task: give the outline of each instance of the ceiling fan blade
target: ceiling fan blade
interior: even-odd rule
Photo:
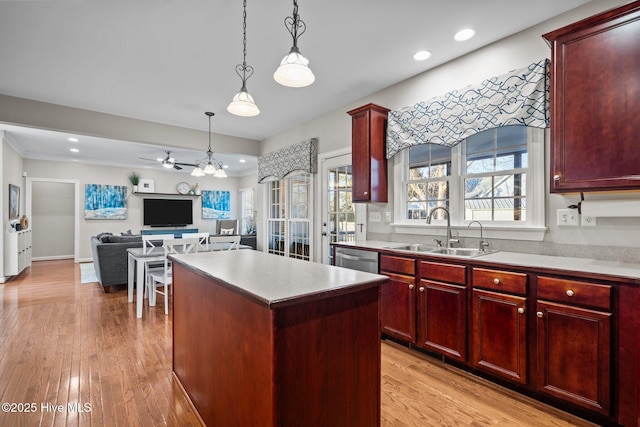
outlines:
[[[177,170],[181,170],[183,168],[177,164],[174,163],[173,168]]]
[[[156,162],[160,160],[157,159],[155,159],[145,158],[139,157],[139,159],[144,160]]]
[[[191,163],[186,163],[178,162],[173,163],[176,165],[184,166],[195,167],[196,165],[197,164]]]

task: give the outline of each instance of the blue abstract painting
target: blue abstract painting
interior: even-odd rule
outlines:
[[[230,219],[230,191],[216,191],[204,190],[201,197],[202,201],[202,219]]]
[[[99,219],[122,220],[127,218],[127,210],[126,203],[128,186],[90,184],[85,184],[84,219]]]

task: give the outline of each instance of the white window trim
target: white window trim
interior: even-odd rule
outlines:
[[[545,157],[544,152],[546,131],[534,128],[528,128],[528,145],[529,165],[527,181],[527,208],[528,224],[518,224],[514,222],[507,222],[495,223],[483,222],[483,228],[487,237],[497,239],[524,240],[529,241],[543,241],[547,228],[545,224]],[[435,221],[431,224],[421,223],[405,219],[406,193],[405,189],[406,175],[406,165],[408,161],[408,150],[404,149],[393,158],[394,208],[394,216],[395,222],[391,224],[396,234],[430,235],[446,236],[446,221]],[[463,197],[460,193],[460,186],[456,184],[457,180],[451,180],[449,188],[452,234],[458,233],[460,237],[479,237],[477,226],[468,227],[470,221],[464,220],[462,215]],[[457,150],[453,150],[452,157],[452,175],[459,174],[461,160]]]

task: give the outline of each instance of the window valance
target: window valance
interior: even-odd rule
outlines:
[[[266,154],[258,158],[258,182],[261,183],[281,179],[295,172],[300,172],[317,173],[317,138],[311,138],[300,143],[272,152]]]
[[[510,125],[522,125],[541,128],[549,127],[549,61],[546,59],[506,74],[488,79],[480,83],[402,109],[389,112],[387,131],[387,159],[391,158],[400,151],[411,146],[430,143],[448,146],[454,146],[469,136],[491,128]]]

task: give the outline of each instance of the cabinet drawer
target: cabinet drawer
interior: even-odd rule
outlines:
[[[611,309],[611,298],[612,286],[588,283],[572,280],[544,277],[538,276],[538,299],[548,300],[609,310]]]
[[[428,279],[463,285],[466,285],[466,266],[440,263],[424,261],[420,261],[420,277],[423,279]]]
[[[379,268],[381,272],[386,271],[400,273],[415,276],[415,260],[411,258],[400,257],[387,255],[380,255],[380,266]]]
[[[518,273],[499,270],[477,268],[473,268],[473,286],[488,289],[522,295],[526,295],[527,289],[527,275],[522,273]]]

